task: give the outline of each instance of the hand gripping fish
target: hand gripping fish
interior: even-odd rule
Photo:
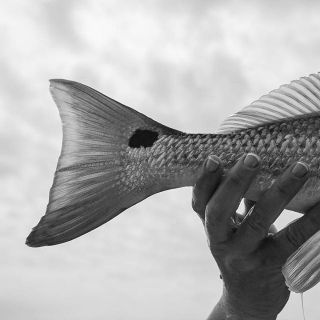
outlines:
[[[27,238],[27,245],[34,247],[59,244],[76,238],[102,225],[133,205],[154,194],[169,189],[193,185],[200,175],[203,163],[209,154],[217,155],[221,160],[226,170],[230,169],[243,154],[250,152],[258,154],[261,159],[261,171],[251,185],[245,197],[253,201],[293,162],[301,160],[310,165],[310,178],[286,208],[303,213],[320,199],[320,73],[301,78],[270,92],[225,120],[215,134],[189,134],[167,127],[132,109],[80,83],[66,80],[50,80],[50,91],[59,110],[63,126],[63,142],[46,213]]]

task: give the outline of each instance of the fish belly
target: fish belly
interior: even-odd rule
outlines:
[[[320,202],[320,179],[316,176],[314,176],[309,178],[302,188],[298,192],[287,205],[286,209],[290,210],[304,214],[305,213],[318,202]],[[273,177],[269,174],[264,174],[262,173],[253,181],[245,195],[245,198],[255,201],[262,197],[264,192],[269,188],[270,188],[276,179],[276,177]]]

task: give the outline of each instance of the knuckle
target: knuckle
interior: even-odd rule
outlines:
[[[193,196],[195,196],[201,192],[201,190],[202,184],[200,179],[197,181],[196,182],[193,187]]]
[[[197,213],[201,213],[203,210],[200,205],[198,201],[197,200],[193,198],[192,201],[191,205],[192,205],[193,210]]]
[[[319,222],[317,222],[315,217],[311,216],[304,216],[297,221],[291,225],[287,226],[286,238],[289,243],[296,248],[300,247],[303,243],[304,243],[315,233],[319,230]]]
[[[306,223],[309,227],[310,230],[313,229],[316,231],[317,230],[320,228],[320,216],[318,212],[317,216],[312,214],[308,215],[305,219],[307,220]]]
[[[200,189],[215,183],[217,181],[218,181],[222,173],[220,169],[218,168],[216,171],[212,172],[202,172],[202,173],[196,182],[195,185],[196,188],[200,188]]]
[[[281,183],[277,185],[277,192],[280,196],[281,198],[285,198],[289,197],[290,193],[290,189],[291,189],[289,185],[287,184],[281,184]]]
[[[293,248],[297,248],[301,245],[298,244],[301,242],[301,236],[300,232],[297,232],[297,229],[289,226],[287,231],[285,235],[288,242]],[[300,237],[300,241],[299,239]]]
[[[254,233],[258,235],[266,235],[267,232],[266,229],[265,225],[263,221],[260,217],[256,217],[254,220],[252,217],[248,217],[248,218],[245,223],[246,223],[249,229]]]
[[[212,228],[216,228],[222,225],[223,225],[224,221],[219,215],[212,215],[210,216],[206,215],[207,226]]]
[[[283,197],[287,197],[287,198],[292,196],[301,188],[305,181],[303,180],[299,180],[296,178],[292,176],[289,177],[280,179],[279,183],[277,185],[277,190],[281,196],[282,195]]]
[[[210,221],[216,221],[217,219],[217,214],[220,210],[220,206],[218,205],[216,201],[213,201],[207,206],[205,212],[207,217],[208,216],[210,219]]]
[[[238,187],[242,185],[242,180],[239,175],[240,174],[234,174],[230,175],[226,181],[226,187],[233,186]]]
[[[206,208],[204,216],[205,218],[205,225],[207,229],[207,230],[210,234],[215,232],[212,231],[222,225],[223,225],[223,221],[219,214],[218,215],[218,211],[207,210],[209,209],[207,208]]]
[[[242,168],[242,170],[236,170],[230,174],[227,180],[227,181],[231,186],[238,187],[244,187],[249,182],[253,179],[255,173]]]
[[[196,204],[192,202],[192,207],[194,211],[203,222],[205,218],[204,213],[204,209],[202,209]]]
[[[309,209],[308,214],[309,215],[311,215],[316,214],[318,218],[319,216],[320,218],[320,202],[317,203],[312,207]],[[320,221],[319,221],[317,223],[320,227]]]

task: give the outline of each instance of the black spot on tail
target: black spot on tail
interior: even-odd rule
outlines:
[[[158,138],[158,132],[150,130],[138,129],[137,129],[130,138],[129,141],[129,146],[133,148],[146,147],[151,147]]]

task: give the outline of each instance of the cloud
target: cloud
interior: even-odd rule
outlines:
[[[42,1],[41,7],[42,11],[38,11],[36,18],[43,21],[42,25],[47,29],[47,34],[52,38],[52,42],[58,47],[62,49],[66,49],[79,50],[83,48],[81,36],[78,32],[74,17],[76,9],[81,5],[81,1],[72,0],[68,1],[58,0],[51,1]]]
[[[6,27],[0,34],[3,45],[0,62],[0,143],[2,150],[0,162],[0,210],[2,214],[0,249],[2,253],[2,271],[0,278],[2,286],[4,310],[13,320],[21,318],[46,320],[59,318],[68,314],[70,319],[108,317],[113,319],[131,317],[138,319],[148,318],[157,310],[157,320],[175,318],[187,319],[204,318],[220,295],[221,285],[217,268],[206,244],[202,226],[190,208],[190,189],[180,189],[156,195],[142,202],[100,228],[74,241],[60,246],[32,250],[24,245],[25,238],[45,210],[61,143],[61,124],[57,110],[48,92],[48,78],[55,77],[71,79],[86,83],[166,124],[185,131],[200,132],[213,132],[223,118],[277,86],[319,68],[319,33],[318,4],[314,2],[289,1],[229,1],[115,1],[42,1],[37,7],[28,2],[11,1],[7,4],[1,3],[0,15]],[[315,288],[309,295],[306,308],[311,308],[319,289]],[[282,314],[291,319],[296,308],[293,302]],[[14,314],[13,305],[22,306]],[[126,308],[122,308],[119,301],[126,302]]]
[[[191,132],[202,132],[213,133],[217,128],[219,124],[228,114],[224,112],[226,105],[230,109],[236,111],[243,107],[244,98],[249,90],[245,73],[238,58],[233,57],[232,54],[221,52],[217,50],[204,54],[199,53],[197,60],[193,55],[189,57],[188,62],[180,65],[175,63],[161,60],[155,61],[149,64],[149,70],[151,70],[148,89],[152,94],[153,99],[152,104],[159,108],[159,112],[168,124],[173,120],[180,129]]]

